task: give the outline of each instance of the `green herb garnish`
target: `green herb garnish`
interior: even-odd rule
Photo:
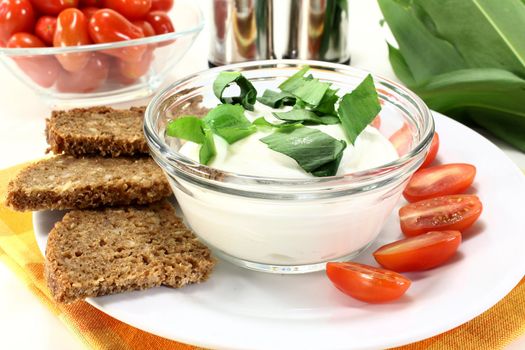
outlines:
[[[267,144],[269,148],[277,152],[282,153],[292,158],[307,172],[311,173],[316,176],[332,176],[336,174],[341,159],[341,155],[346,146],[346,142],[334,138],[327,134],[312,128],[303,127],[285,131],[277,131],[272,134],[261,139],[263,143]]]
[[[240,72],[221,72],[214,82],[213,85],[213,90],[215,95],[222,103],[229,104],[240,104],[247,110],[253,111],[256,100],[257,94],[256,90],[249,80],[244,77]],[[224,97],[223,95],[227,87],[234,83],[240,88],[240,95],[232,97]]]
[[[195,116],[184,116],[171,121],[167,125],[166,130],[166,134],[171,137],[177,137],[182,139],[187,140],[200,144],[204,143],[205,134],[203,128],[203,124],[201,119]]]
[[[209,111],[205,118],[203,119],[203,123],[212,131],[226,140],[230,144],[231,144],[256,132],[256,127],[244,116],[244,109],[241,105],[222,104]]]
[[[278,92],[268,89],[264,91],[263,96],[259,97],[257,100],[261,103],[273,108],[280,108],[283,106],[293,106],[296,102],[296,97],[290,93],[284,92]]]
[[[275,117],[281,120],[294,122],[298,121],[303,122],[310,122],[314,124],[323,124],[322,119],[318,115],[311,111],[304,109],[293,109],[286,112],[271,112]]]
[[[310,76],[305,78],[304,75],[310,68],[309,66],[304,66],[301,70],[289,78],[279,85],[280,89],[293,95],[305,102],[312,107],[318,106],[329,88],[330,84],[321,82],[317,79]]]
[[[200,149],[199,154],[199,162],[202,164],[206,165],[215,157],[216,153],[216,149],[212,131],[208,129],[205,133],[204,141]]]

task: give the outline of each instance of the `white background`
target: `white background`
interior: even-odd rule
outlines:
[[[78,349],[85,346],[27,289],[5,265],[0,264],[0,332],[3,349],[14,349],[36,348],[43,349]],[[0,151],[0,169],[43,156],[46,145],[44,134],[44,121],[51,109],[28,88],[13,77],[4,67],[0,67]],[[349,39],[353,66],[368,69],[380,75],[396,80],[388,62],[386,46],[384,42],[385,31],[378,25],[381,15],[375,1],[365,0],[350,0],[350,24]],[[168,81],[207,68],[208,33],[206,27],[188,54],[173,72]],[[502,142],[495,141],[521,168],[525,170],[525,155]],[[510,345],[507,349],[516,350],[525,348],[525,335]],[[210,1],[206,0],[200,3],[205,6]]]

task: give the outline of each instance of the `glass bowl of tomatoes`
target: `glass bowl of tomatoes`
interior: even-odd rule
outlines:
[[[50,104],[80,106],[114,103],[147,97],[157,90],[169,73],[189,49],[204,26],[204,17],[196,2],[188,0],[89,0],[0,0],[0,61],[23,82],[31,87]]]

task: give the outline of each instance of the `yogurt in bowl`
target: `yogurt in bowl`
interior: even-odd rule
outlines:
[[[240,71],[255,87],[260,96],[266,88],[274,89],[306,64],[310,65],[312,74],[321,81],[331,83],[341,96],[354,90],[366,76],[366,72],[342,65],[310,61],[284,60],[252,62],[216,68],[191,76],[175,83],[154,98],[146,111],[145,132],[152,155],[167,175],[187,222],[201,240],[210,246],[218,256],[244,267],[261,271],[283,273],[302,273],[324,269],[326,261],[350,260],[374,241],[401,194],[408,180],[424,159],[433,134],[433,122],[427,107],[412,93],[399,85],[378,77],[373,78],[383,107],[381,112],[382,124],[380,130],[368,125],[353,142],[346,142],[336,171],[329,176],[317,177],[307,171],[289,156],[272,149],[260,140],[276,131],[271,128],[258,128],[249,135],[231,144],[214,133],[215,156],[205,165],[199,163],[200,144],[180,138],[169,137],[166,133],[166,125],[187,112],[182,108],[202,99],[203,107],[214,108],[219,102],[212,89],[214,80],[223,71]],[[252,110],[243,113],[250,123],[262,117],[270,124],[282,122],[272,114],[275,110],[257,102]],[[399,155],[387,138],[400,129],[405,129],[409,133],[406,153]],[[346,136],[341,124],[306,126],[338,140],[345,140]]]

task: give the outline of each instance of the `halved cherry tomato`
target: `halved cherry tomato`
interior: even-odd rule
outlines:
[[[144,37],[143,31],[134,25],[124,17],[115,11],[110,9],[101,9],[94,14],[90,20],[89,31],[92,39],[97,43],[103,43],[130,40]],[[129,62],[136,62],[140,61],[147,48],[144,44],[137,46],[130,46],[122,48],[104,51],[108,54]]]
[[[174,3],[174,1],[172,0],[152,0],[151,11],[161,11],[168,12],[173,7]]]
[[[36,9],[42,14],[47,15],[57,16],[59,13],[68,8],[74,8],[78,7],[78,0],[31,0]]]
[[[479,217],[482,211],[482,205],[479,199],[476,195],[451,195],[447,196],[437,197],[406,205],[399,210],[400,222],[402,232],[407,236],[415,236],[423,233],[432,231],[453,230],[463,231],[472,225]]]
[[[396,150],[399,156],[403,156],[405,154],[409,151],[412,144],[412,134],[408,123],[404,123],[402,127],[391,135],[389,140],[392,144]]]
[[[151,24],[157,35],[168,33],[176,31],[169,17],[165,12],[159,11],[153,11],[148,13],[144,20],[148,21]]]
[[[156,34],[151,24],[148,22],[144,20],[140,20],[136,21],[133,21],[132,24],[140,28],[143,32],[145,37],[148,37],[156,35]]]
[[[425,167],[431,164],[434,160],[435,159],[439,149],[439,136],[437,132],[435,132],[430,147],[429,151],[423,163],[420,167],[420,169]]]
[[[89,24],[89,22],[91,18],[100,8],[94,7],[85,7],[80,9],[84,14]]]
[[[120,73],[126,80],[130,82],[134,81],[138,79],[147,73],[150,67],[150,65],[153,59],[153,49],[148,49],[139,62],[129,62],[118,60],[118,68]]]
[[[379,129],[381,125],[381,119],[380,115],[377,115],[371,123],[371,126],[376,127],[374,128]]]
[[[55,82],[61,69],[59,64],[54,56],[23,56],[21,57],[14,57],[13,59],[25,74],[31,78],[36,83],[43,87],[51,87]],[[11,37],[7,43],[7,48],[26,48],[45,47],[45,43],[41,41],[38,37],[28,33],[16,33]]]
[[[381,247],[373,253],[374,257],[379,264],[385,268],[398,272],[418,271],[430,269],[441,265],[451,258],[456,252],[461,242],[462,237],[460,231],[432,231],[421,235],[400,240],[394,242]]]
[[[128,19],[133,20],[144,18],[147,13],[151,10],[152,0],[104,0],[105,7],[112,9],[118,12]]]
[[[359,300],[370,303],[380,303],[395,300],[402,296],[411,285],[411,281],[407,278],[395,272],[362,264],[350,262],[329,262],[326,266],[326,274],[331,281],[339,290],[348,295]]]
[[[414,202],[435,197],[454,194],[458,194],[464,192],[472,183],[476,174],[476,169],[473,165],[461,163],[441,165],[427,168],[417,171],[412,177],[403,193],[404,197],[410,202]]]
[[[91,43],[88,31],[88,23],[86,18],[82,11],[73,8],[62,11],[57,18],[57,27],[55,33],[53,42],[55,47],[75,46],[86,45]],[[87,64],[90,59],[90,52],[82,52],[78,53],[57,54],[57,58],[65,70],[72,72],[77,72],[83,69]]]
[[[109,62],[110,58],[107,56],[102,54],[92,53],[89,62],[81,72],[70,72],[62,70],[58,77],[57,84],[56,86],[58,91],[62,92],[77,93],[83,93],[93,91],[101,87],[107,79],[109,70]]]
[[[32,32],[35,21],[35,16],[33,8],[29,0],[2,0],[0,3],[0,46],[4,47],[11,36],[16,33],[21,32]]]
[[[35,27],[35,34],[44,42],[48,45],[52,47],[57,24],[57,18],[52,16],[41,16],[37,21]]]

